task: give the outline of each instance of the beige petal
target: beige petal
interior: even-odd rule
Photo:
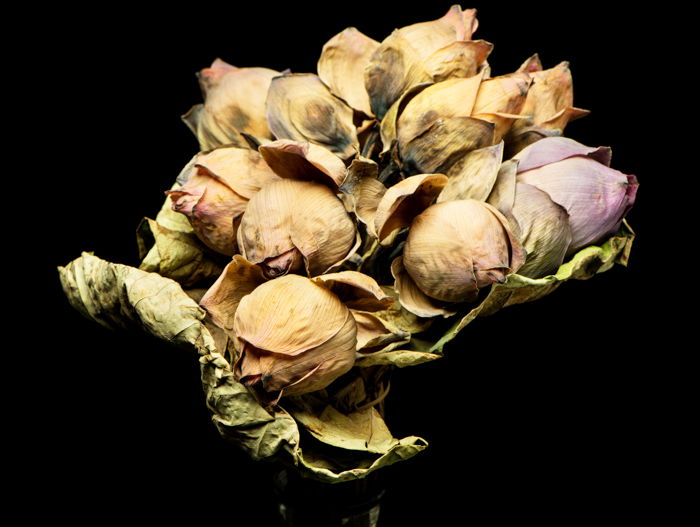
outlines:
[[[268,143],[259,147],[259,151],[266,162],[279,177],[291,179],[317,181],[326,185],[335,190],[342,184],[346,176],[346,167],[341,159],[323,147],[310,143],[283,139]]]
[[[446,119],[438,119],[426,132],[407,143],[405,147],[398,152],[402,163],[402,170],[408,175],[436,173],[446,173],[450,167],[470,151],[492,145],[499,141],[494,141],[494,124],[483,120],[467,117],[454,117]]]
[[[447,174],[448,182],[438,197],[436,202],[467,199],[473,199],[479,201],[485,201],[491,192],[497,178],[503,155],[504,144],[501,142],[496,145],[474,150],[468,153],[451,167]]]
[[[438,82],[453,78],[467,78],[476,75],[493,48],[493,44],[482,40],[469,40],[467,41],[455,41],[435,51],[427,60],[425,66],[434,81]]]
[[[224,269],[222,273],[211,287],[206,292],[199,303],[207,312],[214,323],[233,337],[234,317],[241,299],[252,292],[258,286],[266,281],[259,267],[248,262],[241,255],[234,255],[232,260]]]
[[[454,117],[470,117],[477,95],[480,90],[481,76],[476,75],[469,78],[456,78],[436,83],[427,87],[418,93],[406,103],[405,107],[398,117],[396,125],[399,150],[403,149],[408,142],[426,131],[436,120]]]
[[[521,230],[520,240],[527,253],[525,264],[517,271],[519,275],[534,278],[538,278],[555,273],[562,263],[572,240],[572,231],[569,222],[569,216],[565,208],[555,203],[547,193],[533,186],[522,183],[517,183],[513,214],[519,225]]]
[[[573,82],[568,62],[563,62],[552,68],[546,70],[529,72],[533,80],[524,103],[521,113],[527,115],[527,119],[516,122],[513,126],[514,130],[530,126],[536,126],[563,130],[570,119],[587,115],[587,111],[573,108]]]
[[[267,95],[266,108],[268,124],[276,139],[289,139],[301,142],[309,142],[326,148],[343,159],[348,159],[359,152],[359,144],[353,119],[354,113],[352,108],[333,95],[317,75],[310,74],[288,74],[275,77],[272,81]]]
[[[437,197],[448,182],[448,178],[442,174],[423,174],[410,177],[388,188],[378,205],[375,217],[375,231],[380,242],[385,242],[388,236],[395,230],[409,226],[415,217],[428,207]]]
[[[381,288],[374,278],[362,273],[355,271],[343,271],[341,272],[324,274],[311,279],[317,283],[322,284],[339,297],[348,307],[368,311],[375,311],[387,309],[392,305],[393,301]]]
[[[492,122],[496,124],[495,135],[495,142],[499,141],[508,132],[514,121],[521,117],[522,111],[532,79],[531,75],[526,72],[517,72],[510,74],[496,77],[483,81],[480,86],[476,101],[471,116]]]
[[[266,163],[260,153],[246,148],[224,146],[196,155],[194,161],[194,167],[206,170],[210,176],[225,184],[242,197],[249,199],[264,186],[280,179]]]
[[[368,116],[372,116],[368,94],[364,82],[364,72],[374,51],[380,43],[368,37],[352,26],[339,33],[329,40],[323,47],[317,67],[319,77],[330,89],[332,94],[342,99],[353,108],[363,112]]]
[[[234,315],[233,327],[237,337],[260,349],[273,353],[294,356],[321,345],[330,339],[340,331],[349,316],[349,311],[336,295],[326,288],[318,285],[306,278],[296,275],[287,275],[261,284],[250,293],[242,298]]]
[[[398,256],[392,263],[391,268],[392,274],[395,279],[395,288],[399,295],[399,299],[401,304],[405,309],[419,317],[428,318],[439,316],[446,318],[455,314],[457,312],[446,308],[441,302],[431,298],[421,291],[405,269],[402,261],[402,257]]]
[[[386,326],[383,321],[374,314],[355,310],[351,310],[357,326],[357,351],[364,353],[375,352],[385,350],[388,345],[396,343],[407,343],[410,337],[409,333],[398,330],[393,331]]]
[[[402,37],[408,40],[419,55],[424,62],[437,50],[455,41],[463,41],[470,40],[478,25],[475,9],[468,9],[463,11],[459,5],[452,5],[445,15],[439,19],[431,21],[418,23],[406,26],[398,30]]]
[[[499,169],[496,180],[486,201],[507,218],[512,218],[512,210],[515,198],[515,193],[516,179],[518,164],[518,160],[508,160],[503,163]]]
[[[380,126],[380,135],[383,146],[382,154],[386,154],[391,149],[393,144],[397,138],[397,121],[398,117],[411,99],[417,95],[423,90],[432,85],[431,81],[419,84],[416,84],[401,94],[400,98],[393,103],[382,120]]]
[[[207,150],[225,144],[232,144],[243,147],[247,144],[239,133],[243,132],[262,137],[272,137],[267,123],[265,109],[265,99],[271,80],[280,73],[266,68],[237,68],[217,59],[210,68],[203,69],[199,74],[200,82],[205,98],[204,104],[194,107],[182,118],[198,138],[201,150]]]
[[[362,223],[366,225],[373,237],[374,219],[377,206],[381,198],[386,191],[386,187],[378,180],[378,164],[370,159],[359,156],[351,162],[347,170],[347,176],[340,190],[347,196],[350,209]]]
[[[370,62],[365,72],[365,87],[370,99],[371,110],[378,120],[382,120],[390,108],[401,96],[408,89],[418,84],[432,81],[432,77],[424,67],[420,54],[412,47],[410,42],[403,37],[397,29],[391,35],[384,40],[371,56]]]
[[[532,73],[542,71],[543,67],[538,54],[536,53],[524,61],[517,71],[520,72]]]

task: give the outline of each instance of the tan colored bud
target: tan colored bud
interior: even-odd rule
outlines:
[[[494,282],[504,282],[507,275],[518,270],[523,263],[524,257],[521,245],[512,234],[506,218],[490,205],[473,200],[460,200],[440,203],[428,207],[423,213],[416,217],[411,225],[403,254],[403,263],[407,272],[421,291],[432,298],[446,302],[473,301],[480,290]]]
[[[218,146],[228,144],[244,147],[248,144],[241,133],[246,133],[263,138],[271,138],[271,133],[266,121],[265,104],[266,95],[272,79],[281,73],[267,68],[237,68],[217,58],[209,68],[202,69],[199,73],[200,86],[204,96],[204,103],[193,106],[182,118],[198,139],[202,151],[209,150]]]
[[[251,199],[242,218],[238,232],[238,243],[241,254],[250,262],[261,265],[268,278],[291,272],[306,272],[310,277],[324,273],[339,264],[354,251],[356,240],[356,227],[341,201],[330,188],[318,182],[283,179],[267,186]]]
[[[206,245],[215,251],[227,255],[233,255],[236,251],[236,226],[250,199],[264,186],[279,179],[265,162],[259,153],[245,148],[229,147],[220,147],[209,152],[197,154],[183,170],[178,178],[181,187],[165,192],[172,198],[174,210],[183,214],[187,217],[197,237]]]
[[[314,391],[324,388],[337,378],[351,369],[355,359],[357,326],[351,312],[330,290],[304,277],[289,274],[262,284],[240,300],[233,322],[239,356],[233,369],[236,379],[255,390],[265,398],[273,399],[288,395],[297,395]]]

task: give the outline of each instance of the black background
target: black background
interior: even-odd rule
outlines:
[[[65,301],[55,270],[87,250],[108,261],[138,265],[134,231],[142,216],[154,216],[177,173],[197,150],[197,142],[179,117],[202,99],[194,73],[219,57],[235,65],[313,72],[322,44],[345,27],[354,26],[379,42],[395,28],[444,15],[450,2],[393,8],[373,2],[352,2],[323,7],[301,4],[193,5],[159,11],[122,10],[114,4],[90,11],[62,7],[44,12],[42,55],[25,66],[38,72],[28,104],[41,124],[14,185],[39,185],[41,230],[38,263],[30,299],[41,304],[41,322],[21,335],[32,356],[8,370],[22,379],[22,388],[14,393],[36,465],[17,476],[30,492],[46,495],[52,516],[93,520],[96,507],[104,517],[163,517],[195,511],[210,520],[273,526],[274,501],[269,492],[269,467],[254,463],[221,438],[211,423],[200,386],[197,357],[147,336],[112,333],[81,317]],[[663,57],[654,55],[649,25],[662,26],[659,13],[528,3],[512,6],[490,4],[477,7],[480,26],[475,35],[496,45],[489,59],[494,76],[510,72],[536,51],[546,68],[568,59],[574,76],[575,104],[593,113],[567,127],[567,135],[585,144],[612,146],[614,168],[639,177],[638,201],[627,219],[638,234],[628,268],[619,266],[586,282],[571,282],[544,299],[477,320],[446,348],[446,359],[396,373],[387,403],[388,423],[396,436],[419,435],[431,443],[426,452],[384,471],[388,484],[382,512],[383,525],[417,525],[454,516],[471,519],[485,512],[494,520],[508,515],[523,519],[598,519],[605,509],[607,518],[620,519],[657,509],[658,472],[668,461],[659,444],[668,427],[669,349],[650,340],[668,331],[656,319],[663,282],[652,249],[663,228],[660,151],[648,115],[658,108]],[[22,311],[22,319],[36,319],[35,311]]]

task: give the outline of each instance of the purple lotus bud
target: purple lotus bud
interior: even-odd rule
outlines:
[[[568,254],[593,243],[618,230],[623,219],[634,204],[638,184],[635,176],[622,173],[607,166],[610,158],[609,149],[598,149],[585,146],[567,138],[554,137],[543,139],[527,147],[514,157],[519,160],[517,182],[532,185],[547,193],[554,202],[565,208],[568,214],[572,232],[572,239]]]

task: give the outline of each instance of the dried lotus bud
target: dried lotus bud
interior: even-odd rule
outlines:
[[[516,272],[522,265],[524,257],[521,245],[511,233],[507,219],[490,205],[474,200],[458,200],[438,203],[429,207],[412,221],[403,254],[403,264],[407,272],[421,291],[431,298],[446,302],[460,302],[474,300],[481,289],[495,282],[504,282],[506,275]]]
[[[235,313],[233,324],[239,355],[234,367],[234,374],[237,380],[254,389],[266,399],[272,400],[287,395],[297,395],[325,388],[334,380],[352,368],[355,358],[357,326],[351,312],[334,293],[327,288],[301,276],[289,275],[264,283],[242,298]]]
[[[635,176],[622,174],[595,159],[601,158],[609,162],[609,150],[590,148],[566,138],[544,138],[523,149],[515,158],[521,159],[518,169],[517,181],[534,186],[548,194],[553,201],[566,209],[572,230],[572,241],[569,248],[569,254],[615,232],[634,203],[638,184]]]
[[[242,218],[238,232],[238,243],[241,253],[249,262],[260,265],[268,278],[272,278],[289,273],[303,273],[313,276],[324,273],[344,260],[353,251],[356,240],[356,227],[341,201],[330,188],[318,182],[283,179],[265,187],[251,199]]]
[[[572,233],[568,214],[564,208],[552,201],[547,193],[533,186],[522,183],[516,183],[515,197],[512,209],[512,213],[518,224],[521,232],[520,240],[527,254],[524,265],[518,270],[518,274],[532,278],[538,278],[555,272],[562,263],[572,239]]]
[[[259,153],[245,148],[229,147],[220,147],[209,152],[197,154],[182,171],[178,178],[181,187],[165,192],[172,198],[174,210],[183,214],[187,217],[197,237],[212,250],[227,255],[232,255],[237,251],[236,238],[236,226],[250,199],[264,186],[279,179],[265,162]]]
[[[396,30],[375,49],[365,71],[365,84],[369,96],[372,111],[378,120],[382,119],[390,108],[406,90],[417,84],[434,81],[433,75],[443,78],[451,76],[439,67],[452,54],[442,49],[458,41],[468,41],[478,26],[475,9],[462,10],[459,5],[453,5],[444,16],[436,20],[413,24]],[[480,59],[483,54],[479,50],[478,54]],[[432,56],[437,53],[437,57]]]
[[[238,68],[227,63],[220,59],[216,59],[209,68],[202,69],[198,75],[205,103],[193,106],[182,118],[198,139],[201,151],[209,150],[223,144],[231,144],[241,147],[247,146],[247,142],[241,133],[245,133],[259,138],[272,138],[266,119],[265,106],[266,95],[273,77],[280,75],[277,71],[261,67],[245,68]]]

